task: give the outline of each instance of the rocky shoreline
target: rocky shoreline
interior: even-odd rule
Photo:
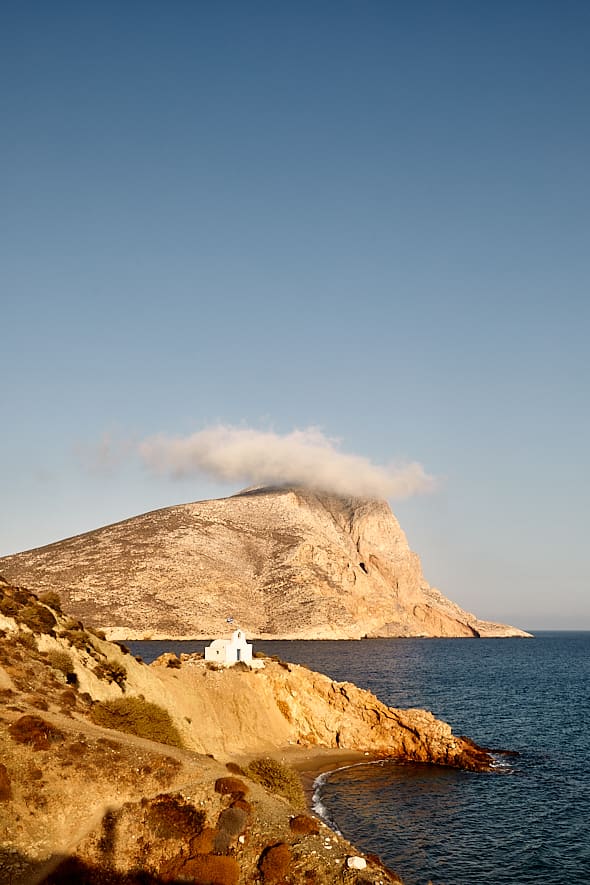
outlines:
[[[483,771],[494,765],[490,753],[453,734],[449,726],[425,711],[390,709],[370,693],[284,661],[265,659],[263,668],[252,670],[245,664],[223,669],[192,656],[165,655],[149,666],[63,613],[54,594],[42,596],[0,580],[0,737],[4,751],[0,769],[0,882],[22,885],[71,883],[149,885],[180,881],[232,885],[312,882],[322,885],[345,882],[383,883],[401,881],[375,858],[364,856],[309,813],[303,793],[293,787],[293,769],[299,771],[309,800],[314,779],[320,772],[377,758],[389,757]]]

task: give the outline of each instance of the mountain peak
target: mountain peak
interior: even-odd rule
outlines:
[[[431,588],[422,575],[419,557],[411,551],[401,527],[385,501],[342,496],[298,485],[252,487],[227,498],[175,506],[147,513],[55,544],[0,559],[0,569],[9,579],[42,590],[58,590],[73,613],[121,638],[224,636],[229,616],[251,635],[268,638],[360,638],[364,636],[446,636],[527,635],[516,629],[481,621]]]

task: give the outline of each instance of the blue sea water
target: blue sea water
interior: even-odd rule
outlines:
[[[503,885],[580,885],[590,883],[590,632],[546,633],[529,640],[393,639],[359,641],[255,642],[255,649],[295,662],[303,663],[338,680],[355,682],[392,706],[425,708],[451,724],[456,734],[465,734],[486,747],[516,751],[519,755],[503,757],[497,771],[484,775],[419,765],[384,762],[351,767],[329,774],[318,783],[317,799],[329,822],[360,848],[377,854],[403,877],[407,885],[473,885],[480,883]],[[164,651],[201,651],[205,643],[133,642],[129,647],[148,662]]]

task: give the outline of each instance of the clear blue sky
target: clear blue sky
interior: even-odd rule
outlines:
[[[158,433],[182,436],[218,423],[273,430],[279,434],[316,425],[348,451],[382,464],[399,456],[418,461],[439,479],[437,492],[392,503],[430,582],[476,614],[530,628],[590,628],[589,504],[590,159],[590,5],[586,2],[173,2],[55,2],[5,2],[0,13],[1,166],[0,555],[26,549],[162,506],[231,493],[237,487],[201,475],[175,480],[152,474],[134,454],[138,443]],[[109,439],[121,458],[98,457]]]

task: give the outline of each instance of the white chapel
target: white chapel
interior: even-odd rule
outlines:
[[[239,662],[243,662],[251,667],[256,668],[263,666],[263,662],[252,658],[252,645],[247,643],[244,632],[239,629],[233,632],[230,639],[217,639],[213,641],[204,650],[205,661],[215,662],[222,665],[231,666]]]

